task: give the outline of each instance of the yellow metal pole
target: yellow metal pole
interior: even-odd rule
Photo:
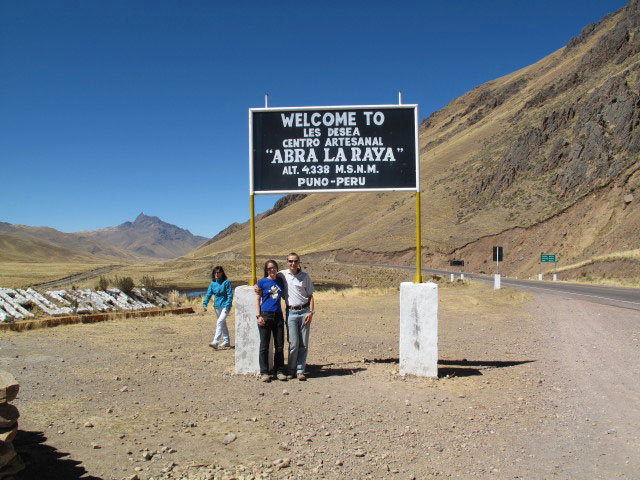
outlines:
[[[416,194],[416,273],[414,279],[414,283],[423,283],[423,278],[421,272],[421,224],[420,219],[421,215],[420,200],[420,191],[417,191]]]
[[[249,280],[249,285],[254,285],[257,283],[256,270],[256,260],[255,237],[254,207],[254,196],[252,193],[250,196],[250,225],[251,247],[251,276]]]

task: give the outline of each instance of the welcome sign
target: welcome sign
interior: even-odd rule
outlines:
[[[419,172],[417,122],[417,105],[376,105],[368,106],[313,107],[295,108],[258,108],[249,110],[250,164],[250,194],[277,194],[299,192],[311,193],[319,192],[390,191],[418,191]]]

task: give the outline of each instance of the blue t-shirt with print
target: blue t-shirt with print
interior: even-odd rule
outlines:
[[[284,284],[282,279],[277,277],[275,281],[267,277],[259,279],[257,285],[262,291],[262,302],[260,307],[261,311],[265,311],[274,312],[281,311],[281,297],[283,292]]]

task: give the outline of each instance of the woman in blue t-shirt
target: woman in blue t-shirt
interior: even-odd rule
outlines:
[[[287,379],[284,368],[284,356],[283,352],[284,342],[284,320],[281,307],[281,299],[284,287],[283,280],[276,276],[278,269],[278,264],[273,260],[268,260],[264,267],[264,277],[259,280],[257,284],[261,291],[261,295],[256,295],[256,314],[260,337],[259,362],[262,381],[269,382],[272,378],[269,372],[268,352],[271,335],[273,335],[274,343],[274,370],[278,379],[283,381]]]

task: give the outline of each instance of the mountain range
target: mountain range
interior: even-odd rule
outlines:
[[[472,270],[492,272],[491,250],[494,245],[504,246],[506,270],[513,275],[537,272],[540,253],[556,253],[562,265],[587,261],[614,252],[630,262],[632,274],[640,277],[640,262],[637,254],[640,247],[640,160],[640,1],[632,0],[623,8],[586,27],[564,47],[528,67],[474,88],[422,121],[419,129],[420,151],[420,178],[423,219],[422,251],[427,265],[442,267],[452,258],[464,258]],[[300,194],[282,199],[283,207],[256,220],[256,243],[259,254],[281,256],[292,250],[320,259],[354,261],[409,263],[415,262],[415,202],[413,194],[399,193]],[[233,225],[190,254],[187,259],[209,259],[230,254],[249,255],[248,223]]]
[[[97,230],[66,233],[47,227],[34,227],[0,222],[0,261],[31,261],[40,260],[67,262],[86,262],[91,263],[97,260],[127,262],[171,259],[186,254],[204,243],[208,238],[193,235],[189,231],[163,221],[158,218],[141,213],[133,222],[128,221],[116,226]]]
[[[575,275],[587,268],[640,279],[640,37],[640,0],[632,0],[623,8],[586,27],[565,46],[532,65],[479,86],[424,119],[419,126],[419,146],[423,267],[446,267],[451,259],[464,259],[468,270],[493,272],[492,246],[504,246],[503,274],[528,276],[538,272],[540,253],[556,254],[561,266],[571,266]],[[415,194],[403,192],[294,194],[279,199],[271,210],[255,217],[257,255],[279,258],[295,250],[307,259],[360,262],[410,264],[415,263]],[[181,258],[165,264],[173,272],[184,267],[193,276],[215,262],[250,256],[249,222],[234,223],[209,240],[152,217],[141,214],[134,221],[95,231],[63,233],[49,228],[0,224],[0,261],[28,261],[34,258],[77,262],[98,258],[131,262]]]

